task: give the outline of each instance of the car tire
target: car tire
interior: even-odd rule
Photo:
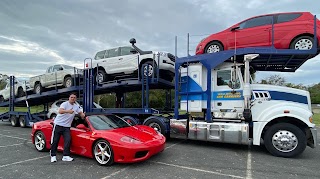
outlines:
[[[25,119],[26,117],[22,115],[19,117],[19,123],[21,128],[25,128],[26,126],[26,120]]]
[[[211,42],[207,45],[206,46],[204,52],[205,53],[216,53],[224,50],[223,46],[220,42],[216,41],[213,41]]]
[[[307,145],[307,141],[306,136],[302,130],[296,126],[288,123],[279,123],[270,127],[266,132],[264,136],[264,144],[266,148],[269,152],[275,156],[282,157],[294,157],[302,153],[305,149]],[[282,139],[286,140],[287,141],[282,141]]]
[[[303,36],[299,37],[292,41],[290,45],[290,49],[303,50],[311,50],[311,48],[312,48],[314,44],[314,40],[313,39],[315,38],[308,36]]]
[[[94,77],[95,82],[99,84],[100,83],[106,82],[107,80],[107,76],[104,70],[98,70],[95,75],[95,79]]]
[[[156,130],[161,133],[161,134],[166,135],[165,132],[165,126],[160,122],[161,121],[155,118],[153,118],[148,120],[143,124],[146,125]]]
[[[18,90],[17,97],[21,97],[25,96],[25,92],[24,92],[22,87],[19,87]]]
[[[124,116],[123,119],[128,123],[133,126],[138,124],[138,123],[137,119],[131,116]]]
[[[143,76],[146,77],[152,77],[153,73],[155,78],[156,76],[156,70],[157,66],[155,62],[151,61],[147,61],[141,65],[140,70],[141,80]]]
[[[66,77],[64,80],[64,87],[67,88],[74,86],[73,85],[73,79],[70,77]]]
[[[42,83],[37,83],[34,88],[34,92],[35,94],[39,94],[43,92],[43,88],[41,84]]]
[[[114,160],[114,154],[111,146],[109,142],[103,139],[101,139],[94,143],[94,144],[92,148],[93,152],[93,155],[97,163],[101,165],[105,165],[109,166],[113,164]],[[106,151],[108,155],[105,155],[105,153]]]
[[[11,115],[10,118],[11,125],[14,127],[18,127],[19,126],[19,122],[17,117],[15,115]]]
[[[34,144],[37,151],[42,152],[48,151],[48,149],[46,147],[46,139],[44,133],[40,131],[37,131],[34,136]]]

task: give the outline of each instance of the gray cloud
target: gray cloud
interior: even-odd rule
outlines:
[[[138,46],[146,50],[162,50],[174,53],[174,37],[178,35],[178,56],[187,56],[187,33],[190,33],[190,54],[194,54],[195,47],[199,41],[207,35],[220,31],[240,21],[256,15],[284,11],[309,11],[320,16],[319,2],[309,0],[305,1],[280,0],[276,1],[260,0],[239,1],[227,0],[164,0],[160,1],[150,0],[136,0],[132,1],[126,0],[111,1],[99,0],[58,0],[54,1],[46,0],[39,1],[33,0],[26,1],[10,0],[1,0],[0,5],[0,19],[1,23],[0,38],[0,73],[21,76],[31,76],[43,73],[48,66],[57,63],[66,63],[81,67],[83,63],[83,59],[87,57],[93,57],[96,52],[111,47],[122,45],[128,45],[129,38],[136,37]],[[296,83],[319,83],[315,77],[318,73],[315,67],[320,59],[316,58],[305,63],[298,72],[290,75],[284,74],[288,81]],[[267,74],[258,75],[262,77]]]

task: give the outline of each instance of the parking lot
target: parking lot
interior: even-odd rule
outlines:
[[[115,164],[109,167],[103,166],[99,166],[94,159],[85,158],[80,156],[72,156],[76,159],[72,162],[65,162],[61,161],[62,154],[58,153],[58,162],[54,163],[50,163],[49,152],[43,153],[37,152],[32,143],[30,137],[31,128],[12,128],[9,122],[0,122],[0,178],[153,178],[151,179],[163,178],[235,178],[320,178],[320,140],[318,133],[318,145],[316,149],[307,148],[301,156],[292,159],[273,157],[262,147],[252,146],[252,147],[237,145],[173,139],[168,140],[166,144],[166,149],[161,153],[144,162],[131,164]]]

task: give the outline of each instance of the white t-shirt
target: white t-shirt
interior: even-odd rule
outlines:
[[[72,110],[75,112],[71,114],[67,113],[62,114],[58,113],[58,114],[54,120],[54,124],[65,127],[71,127],[72,122],[76,114],[79,114],[77,113],[82,112],[82,108],[78,105],[74,103],[73,105],[68,102],[70,101],[65,101],[67,102],[63,102],[60,106],[60,108],[63,108],[65,110]]]

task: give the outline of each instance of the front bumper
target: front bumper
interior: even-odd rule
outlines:
[[[308,139],[308,146],[310,146],[312,148],[316,148],[317,144],[317,130],[314,126],[314,128],[310,128],[311,136],[312,137]]]

